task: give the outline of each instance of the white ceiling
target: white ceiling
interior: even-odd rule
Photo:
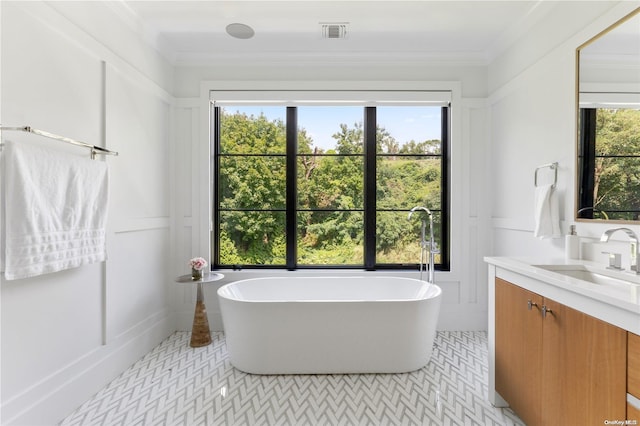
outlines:
[[[540,19],[552,10],[557,0],[516,1],[451,0],[375,1],[356,0],[346,1],[307,0],[297,1],[247,1],[243,0],[221,1],[137,1],[123,0],[116,5],[133,22],[145,32],[155,46],[175,65],[202,64],[221,59],[268,58],[272,60],[310,57],[375,59],[424,59],[485,64],[510,45]],[[346,39],[322,39],[321,34],[321,23],[348,22]],[[224,31],[230,23],[242,23],[254,28],[255,37],[245,40],[233,38]]]

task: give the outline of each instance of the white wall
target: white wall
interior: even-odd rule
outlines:
[[[174,173],[171,167],[173,99],[169,94],[173,69],[116,17],[106,5],[93,2],[76,2],[43,4],[39,2],[1,2],[1,121],[3,125],[28,125],[119,151],[120,156],[95,160],[108,162],[110,170],[110,203],[107,234],[108,261],[24,280],[7,281],[0,277],[1,327],[1,424],[55,424],[175,330],[171,305],[175,288],[171,269],[166,265],[170,255],[170,180]],[[57,142],[47,142],[34,135],[3,132],[3,139],[12,139],[24,143],[47,143],[60,149],[69,149]],[[72,23],[68,16],[84,27]]]
[[[583,43],[637,7],[637,2],[560,2],[547,18],[541,22],[509,50],[489,65],[489,95],[488,99],[491,136],[489,142],[491,178],[489,204],[492,247],[489,253],[500,256],[529,256],[562,257],[564,253],[564,239],[537,239],[533,236],[534,222],[533,210],[534,196],[533,181],[535,168],[540,165],[557,161],[559,165],[557,192],[559,196],[562,231],[566,233],[570,224],[574,223],[576,144],[575,49]],[[577,224],[578,234],[587,237],[584,241],[591,241],[612,225],[581,222]],[[631,225],[637,233],[639,226]],[[584,253],[597,253],[586,249]]]

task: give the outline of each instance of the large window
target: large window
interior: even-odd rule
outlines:
[[[364,268],[369,270],[389,268],[416,269],[420,256],[420,236],[422,215],[416,213],[409,222],[406,215],[412,207],[419,205],[429,208],[434,214],[434,229],[440,253],[436,258],[437,268],[449,269],[448,152],[449,106],[445,105],[422,104],[373,106],[355,105],[274,105],[267,102],[254,104],[229,102],[218,104],[214,102],[212,110],[212,143],[214,155],[214,193],[213,266],[220,268],[267,267],[293,269],[309,267]]]

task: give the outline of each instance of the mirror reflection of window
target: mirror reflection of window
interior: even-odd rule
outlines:
[[[578,48],[577,88],[578,92],[578,139],[577,195],[576,218],[612,221],[640,221],[640,7]]]
[[[579,171],[580,185],[578,218],[613,220],[640,220],[640,109],[580,108],[580,141],[579,162],[582,166]]]

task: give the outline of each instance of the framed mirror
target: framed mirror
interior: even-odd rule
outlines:
[[[577,124],[576,207],[575,220],[593,220],[617,222],[640,221],[640,7],[579,47],[576,54],[577,74]]]

